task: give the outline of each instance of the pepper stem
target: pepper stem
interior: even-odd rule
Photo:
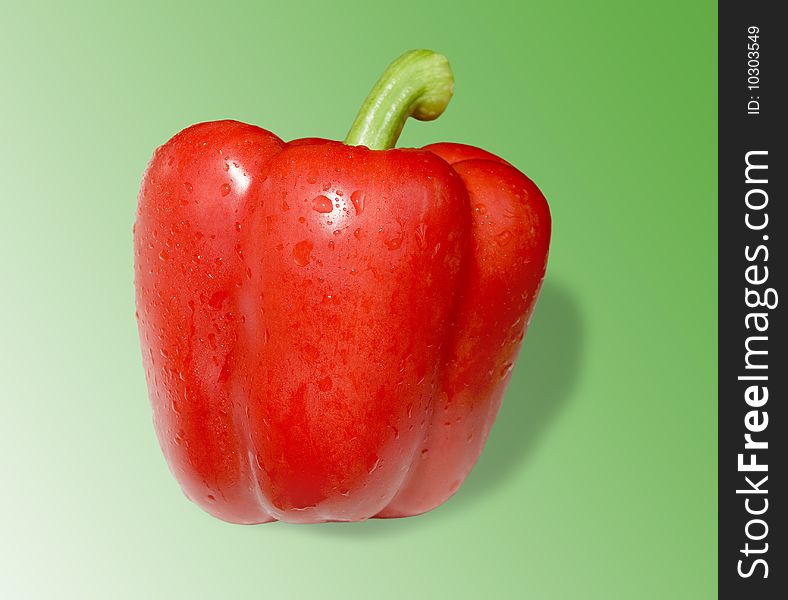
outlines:
[[[412,50],[402,55],[391,64],[376,83],[362,105],[344,141],[348,145],[362,145],[374,150],[386,150],[394,147],[408,117],[424,121],[434,120],[443,113],[453,94],[453,75],[446,56],[428,50]]]

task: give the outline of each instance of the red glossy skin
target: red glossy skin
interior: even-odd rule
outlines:
[[[550,209],[535,184],[508,163],[480,149],[456,144],[437,144],[421,149],[375,151],[323,140],[299,140],[287,144],[263,129],[230,120],[190,126],[157,150],[143,179],[135,228],[135,278],[140,336],[156,430],[168,464],[189,498],[213,515],[235,523],[348,521],[419,514],[438,506],[455,492],[476,461],[495,418],[544,275],[550,235]]]

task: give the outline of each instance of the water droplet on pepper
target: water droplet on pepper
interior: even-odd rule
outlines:
[[[313,248],[313,243],[308,240],[302,240],[295,245],[292,252],[294,261],[300,266],[306,266],[310,260],[310,254]]]
[[[502,247],[508,245],[511,241],[513,237],[512,232],[505,230],[497,235],[495,239],[497,244]]]
[[[354,207],[357,216],[362,214],[364,209],[365,196],[363,192],[358,190],[351,193],[351,201]]]
[[[323,213],[330,213],[333,209],[333,205],[330,199],[325,196],[321,195],[313,199],[312,203],[312,207],[316,212]]]

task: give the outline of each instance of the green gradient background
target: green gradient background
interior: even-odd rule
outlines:
[[[0,29],[0,324],[4,340],[0,352],[0,598],[377,598],[692,599],[713,597],[716,590],[716,11],[714,2],[577,1],[453,4],[400,1],[387,7],[351,2],[217,3],[213,10],[159,2],[4,5]],[[545,287],[498,422],[477,467],[454,500],[420,518],[345,525],[239,527],[212,519],[186,500],[169,474],[154,437],[134,321],[131,232],[138,182],[154,147],[192,122],[231,117],[261,125],[286,138],[312,135],[342,138],[368,88],[388,61],[411,47],[431,47],[450,56],[457,79],[455,99],[441,120],[406,126],[401,146],[448,140],[472,143],[501,154],[528,173],[549,197],[554,217],[554,240]]]

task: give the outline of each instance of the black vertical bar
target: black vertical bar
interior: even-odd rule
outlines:
[[[786,468],[786,369],[784,302],[788,304],[788,291],[785,287],[785,238],[788,228],[785,216],[787,166],[785,160],[783,112],[788,109],[786,98],[786,28],[776,11],[781,2],[725,1],[719,3],[719,180],[719,259],[718,498],[718,581],[720,598],[753,599],[788,598],[786,583],[788,568],[788,538],[785,534]]]

